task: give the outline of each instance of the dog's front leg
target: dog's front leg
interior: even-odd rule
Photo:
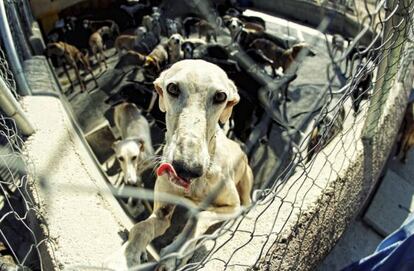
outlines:
[[[139,265],[146,254],[145,252],[147,246],[151,241],[157,237],[162,235],[169,228],[171,223],[171,218],[175,207],[174,205],[160,204],[161,205],[155,204],[155,208],[154,211],[150,217],[144,221],[137,223],[131,230],[129,234],[128,243],[125,250],[125,255],[127,263],[128,268],[132,268],[134,266]]]
[[[212,212],[208,210],[200,212],[194,225],[190,219],[187,223],[184,229],[171,244],[161,250],[161,257],[164,257],[173,252],[178,252],[182,256],[177,259],[174,257],[167,258],[163,260],[156,270],[159,271],[169,271],[174,270],[187,264],[195,252],[197,243],[201,236],[205,234],[210,227],[218,223],[220,223],[233,216],[236,212],[240,210],[239,204],[234,206],[211,207]],[[184,237],[186,242],[180,245],[181,242]]]

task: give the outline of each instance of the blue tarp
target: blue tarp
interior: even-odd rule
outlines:
[[[369,270],[376,271],[414,271],[414,213],[410,215],[399,229],[384,239],[379,245],[373,254],[360,260],[360,261],[354,263],[343,269],[342,271],[365,271]]]

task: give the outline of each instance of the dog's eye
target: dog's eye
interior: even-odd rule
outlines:
[[[172,83],[170,83],[167,87],[167,91],[170,95],[174,97],[178,97],[180,93],[180,90],[176,84]]]
[[[134,162],[137,158],[137,156],[132,156],[131,160],[132,159]]]
[[[227,94],[224,92],[218,92],[214,95],[213,102],[217,104],[219,103],[223,103],[227,98]]]
[[[120,156],[119,158],[118,156],[118,160],[122,162],[124,161],[124,158]]]

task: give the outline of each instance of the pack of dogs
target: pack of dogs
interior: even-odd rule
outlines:
[[[196,238],[202,234],[212,225],[241,210],[250,204],[254,178],[246,155],[238,143],[228,137],[221,127],[229,123],[234,107],[242,98],[250,104],[255,104],[257,98],[240,90],[240,84],[249,77],[233,72],[240,68],[232,58],[227,47],[236,44],[262,68],[270,67],[269,77],[278,78],[288,71],[299,55],[304,49],[308,58],[316,55],[307,42],[299,42],[289,45],[269,36],[264,21],[260,18],[244,16],[235,9],[230,9],[226,14],[213,20],[194,16],[179,18],[165,18],[159,8],[154,7],[149,14],[142,16],[140,25],[132,31],[122,33],[116,23],[110,20],[95,21],[83,20],[84,27],[90,30],[89,47],[90,54],[64,42],[56,42],[48,44],[46,52],[48,56],[54,55],[62,60],[62,64],[73,89],[74,83],[67,72],[66,65],[74,69],[82,92],[86,90],[85,78],[81,78],[79,70],[83,67],[99,86],[91,68],[89,56],[93,57],[98,66],[108,68],[105,41],[111,39],[117,55],[117,62],[113,68],[120,70],[130,66],[143,70],[146,80],[153,83],[153,91],[158,94],[158,110],[165,114],[165,140],[161,156],[154,153],[150,125],[142,109],[132,102],[126,101],[114,105],[113,121],[120,137],[113,145],[114,154],[120,166],[124,184],[142,187],[141,172],[151,167],[156,175],[154,204],[150,217],[136,224],[130,231],[128,240],[124,247],[124,265],[131,268],[145,260],[146,247],[156,238],[164,234],[171,224],[171,218],[176,206],[161,199],[160,194],[167,193],[186,198],[198,206],[217,186],[221,187],[216,196],[200,213],[197,225],[189,237]],[[308,161],[341,130],[345,117],[344,109],[340,108],[329,116],[316,123],[310,135],[308,154]],[[371,87],[372,73],[367,72],[358,77],[352,96],[355,114],[359,111],[361,99],[368,99],[368,91]],[[362,48],[356,48],[348,59],[345,73],[357,73],[367,61]],[[339,35],[334,35],[332,41],[335,55],[346,50],[347,41]],[[410,137],[405,140],[401,150],[406,150],[414,140]],[[287,90],[282,98],[289,100]],[[184,265],[190,256],[180,262]],[[356,72],[353,66],[358,61]],[[152,111],[152,106],[145,110]]]

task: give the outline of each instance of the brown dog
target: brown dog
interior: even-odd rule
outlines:
[[[129,50],[133,50],[136,43],[136,41],[137,37],[134,35],[121,35],[116,38],[115,43],[114,45],[119,56],[123,49],[124,50],[128,51]]]
[[[104,48],[103,37],[102,39],[103,33],[104,33],[109,31],[109,27],[105,26],[104,26],[92,34],[89,39],[89,45],[91,49],[93,56],[95,56],[97,64],[98,63],[100,67],[102,62],[102,60],[104,64],[106,69],[107,69],[106,57],[104,53]]]
[[[202,19],[194,25],[198,28],[199,39],[200,38],[203,36],[205,36],[207,42],[210,42],[212,37],[216,43],[217,42],[217,38],[216,27],[209,23],[208,21]]]
[[[161,70],[162,67],[167,63],[168,59],[168,53],[165,45],[161,44],[160,44],[156,46],[146,58],[144,65],[144,68],[153,75],[157,75]]]
[[[265,56],[273,61],[273,68],[277,69],[282,66],[284,73],[296,58],[302,49],[310,47],[307,43],[299,43],[294,45],[290,48],[285,50],[277,45],[273,42],[266,39],[260,38],[253,41],[249,46],[251,48],[262,51]],[[314,56],[315,54],[309,50],[308,56]]]
[[[95,82],[96,87],[99,87],[96,79],[91,68],[87,54],[82,53],[79,49],[72,45],[68,44],[64,42],[56,42],[47,44],[46,52],[49,57],[53,55],[58,57],[63,60],[63,67],[66,75],[70,83],[72,88],[74,88],[73,83],[66,68],[66,63],[75,70],[75,73],[80,85],[82,92],[86,90],[85,84],[80,75],[79,70],[78,63],[82,64],[83,68],[91,74],[93,79]]]
[[[132,65],[136,66],[140,66],[144,65],[147,59],[147,57],[146,56],[132,50],[130,50],[120,57],[118,62],[115,67],[117,69],[121,69],[127,66],[131,66]]]

